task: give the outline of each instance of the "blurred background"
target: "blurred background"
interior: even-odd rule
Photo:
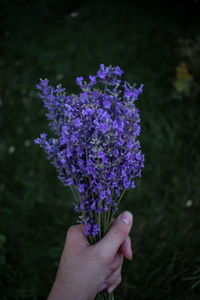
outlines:
[[[144,1],[107,1],[37,0],[33,1],[13,0],[0,0],[0,200],[0,300],[23,299],[46,299],[54,279],[68,227],[76,222],[76,215],[73,210],[71,193],[58,181],[56,171],[47,159],[45,153],[32,141],[48,128],[45,112],[34,87],[41,77],[49,79],[52,85],[63,84],[69,93],[78,91],[75,85],[75,77],[82,75],[88,78],[89,74],[95,74],[100,64],[119,66],[125,71],[123,79],[131,83],[144,83],[144,91],[137,103],[141,117],[141,143],[145,159],[145,167],[142,178],[137,181],[135,190],[126,193],[121,203],[120,211],[129,210],[134,214],[134,225],[131,234],[134,254],[132,262],[124,262],[122,284],[116,289],[116,299],[158,300],[162,299],[199,300],[200,284],[200,145],[199,139],[200,133],[200,1]]]

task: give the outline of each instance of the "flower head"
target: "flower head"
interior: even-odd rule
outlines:
[[[141,151],[138,137],[140,133],[140,122],[138,109],[135,106],[135,101],[142,92],[143,84],[137,89],[134,85],[132,86],[125,82],[120,89],[120,78],[123,72],[119,67],[105,66],[101,64],[96,76],[89,76],[90,82],[86,83],[81,76],[76,78],[76,83],[81,87],[81,92],[77,95],[72,95],[66,96],[64,88],[60,85],[55,88],[49,85],[48,79],[41,80],[37,87],[40,93],[41,98],[47,111],[47,118],[49,121],[50,127],[55,136],[50,138],[44,133],[34,141],[38,144],[46,151],[49,158],[58,171],[58,178],[62,181],[65,186],[71,186],[75,196],[79,193],[79,197],[75,201],[75,210],[79,213],[83,213],[84,217],[81,220],[87,224],[86,233],[94,236],[98,235],[99,227],[95,218],[95,213],[101,214],[111,208],[112,213],[117,210],[117,201],[124,190],[135,187],[135,178],[141,176],[141,171],[144,166],[144,157]],[[99,83],[104,85],[103,90],[97,87]]]
[[[112,66],[106,67],[105,68],[104,64],[101,64],[100,67],[99,71],[97,72],[97,76],[101,81],[103,83],[112,86],[117,85],[121,82],[118,77],[121,77],[122,73],[123,75],[123,70],[120,69],[120,67],[113,68]]]

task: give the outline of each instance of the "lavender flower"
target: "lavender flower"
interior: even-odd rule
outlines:
[[[105,66],[101,63],[100,68],[95,76],[89,76],[90,82],[85,82],[82,76],[77,78],[76,83],[80,86],[81,90],[79,95],[71,95],[67,96],[64,89],[60,84],[55,88],[49,85],[49,81],[41,79],[37,87],[40,92],[40,98],[44,101],[44,106],[47,110],[46,116],[49,121],[50,127],[54,133],[54,137],[48,138],[46,133],[41,134],[40,138],[35,139],[35,143],[40,145],[46,151],[51,162],[58,169],[58,177],[65,185],[71,187],[75,200],[74,205],[75,211],[81,215],[81,222],[86,224],[86,234],[94,238],[98,236],[101,237],[108,229],[111,219],[117,208],[124,191],[135,187],[135,178],[141,176],[141,171],[144,166],[144,157],[141,153],[139,140],[140,128],[139,110],[135,107],[135,102],[142,91],[143,84],[137,89],[126,82],[121,87],[121,82],[120,78],[123,72],[119,67]],[[95,87],[98,83],[102,84],[103,89]]]

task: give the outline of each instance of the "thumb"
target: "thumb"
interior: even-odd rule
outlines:
[[[125,240],[129,234],[132,225],[133,217],[131,213],[127,211],[125,211],[117,218],[108,232],[96,245],[98,244],[98,248],[108,255],[115,255],[121,245]]]

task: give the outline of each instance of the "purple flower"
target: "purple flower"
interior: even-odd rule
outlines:
[[[100,79],[105,80],[105,79],[109,72],[110,68],[108,67],[105,68],[104,64],[101,64],[100,67],[100,69],[97,73],[97,75]]]
[[[79,192],[82,193],[84,192],[85,185],[83,184],[79,184]]]
[[[67,178],[69,179],[66,179],[66,185],[72,185],[73,184],[73,180],[71,178]]]
[[[89,76],[90,82],[91,87],[92,86],[96,84],[96,76],[90,76],[92,75]]]
[[[109,109],[110,109],[111,105],[111,102],[107,100],[104,100],[103,103],[103,107]]]
[[[142,92],[143,85],[142,83],[139,89],[134,88],[136,87],[134,86],[132,86],[126,82],[125,81],[123,86],[124,88],[124,96],[128,99],[130,99],[130,97],[133,101],[137,99],[140,93],[141,94]]]
[[[121,81],[117,78],[121,76],[123,72],[120,68],[120,67],[113,68],[112,66],[106,67],[105,68],[104,64],[101,64],[100,67],[99,71],[97,72],[97,76],[101,81],[103,83],[112,86],[118,85]]]
[[[74,126],[78,128],[82,126],[82,122],[81,122],[80,118],[78,118],[74,120]]]
[[[80,77],[77,77],[76,80],[77,85],[82,86],[82,83],[84,79],[81,75]]]
[[[144,157],[141,152],[139,140],[140,128],[140,123],[139,112],[135,105],[135,101],[142,92],[143,84],[137,89],[126,82],[121,85],[120,77],[124,73],[119,67],[105,66],[101,64],[96,76],[89,75],[90,83],[85,82],[82,76],[76,78],[76,83],[81,87],[81,92],[77,95],[73,95],[66,96],[64,88],[60,85],[55,88],[50,85],[48,79],[42,80],[36,87],[47,111],[46,115],[51,129],[53,133],[53,137],[48,137],[46,133],[42,133],[39,138],[35,139],[35,143],[40,145],[46,152],[48,158],[56,168],[58,172],[58,178],[62,181],[65,186],[71,186],[75,198],[74,205],[76,212],[82,215],[82,222],[86,224],[85,233],[93,237],[100,236],[103,229],[97,219],[97,213],[100,218],[109,213],[109,210],[113,215],[117,210],[117,203],[124,190],[130,189],[135,187],[135,178],[141,176],[141,172],[144,166]],[[98,87],[103,85],[102,89]]]
[[[121,68],[117,66],[114,71],[115,74],[119,76],[121,76],[123,74],[123,70],[119,69]]]

